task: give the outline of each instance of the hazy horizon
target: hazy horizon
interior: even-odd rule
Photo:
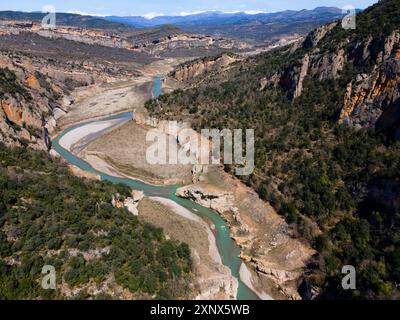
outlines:
[[[73,13],[85,15],[100,16],[142,16],[149,19],[159,16],[183,16],[206,12],[216,11],[226,13],[244,12],[248,14],[264,13],[288,10],[292,10],[313,9],[317,7],[336,7],[341,8],[347,5],[351,5],[357,8],[363,9],[377,2],[376,0],[353,0],[350,4],[348,0],[327,0],[323,1],[311,0],[293,2],[288,0],[283,1],[275,0],[268,1],[262,0],[245,0],[241,1],[211,0],[195,0],[182,2],[181,0],[155,0],[150,3],[142,0],[116,0],[112,2],[101,0],[96,0],[80,1],[72,0],[67,3],[59,0],[48,1],[36,0],[21,0],[13,3],[4,3],[0,4],[0,11],[13,11],[36,12],[41,11],[44,6],[49,5],[54,6],[57,12]]]

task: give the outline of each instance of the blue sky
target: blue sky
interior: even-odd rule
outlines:
[[[156,15],[184,15],[189,13],[214,10],[217,11],[230,12],[241,11],[256,12],[261,11],[265,12],[278,11],[289,9],[293,10],[310,9],[320,6],[335,6],[340,8],[346,5],[352,5],[358,8],[364,8],[378,1],[376,0],[150,0],[55,0],[0,0],[0,10],[40,11],[44,5],[53,5],[57,12],[67,12],[84,13],[102,15],[145,15],[149,17]]]

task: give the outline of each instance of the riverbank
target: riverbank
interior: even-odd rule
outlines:
[[[227,228],[223,228],[223,222],[218,215],[210,210],[201,207],[189,201],[185,201],[175,197],[175,187],[152,187],[136,181],[124,178],[119,178],[93,169],[87,162],[83,162],[80,158],[74,156],[61,146],[57,141],[63,139],[63,132],[54,141],[53,145],[56,151],[69,162],[84,170],[92,172],[100,175],[102,180],[108,180],[114,183],[125,183],[135,189],[142,190],[149,196],[155,196],[164,195],[169,197],[180,204],[182,200],[185,208],[193,210],[197,214],[205,215],[209,218],[212,219],[217,228],[213,233],[217,242],[218,251],[221,255],[221,250],[226,250],[223,255],[223,260],[224,265],[218,264],[217,273],[214,271],[213,275],[209,275],[207,272],[201,271],[204,266],[203,262],[198,265],[201,286],[207,288],[198,298],[206,298],[213,294],[217,294],[216,298],[221,298],[220,287],[224,288],[226,294],[224,300],[228,295],[231,299],[236,297],[231,293],[237,291],[237,276],[239,267],[238,262],[240,262],[239,254],[239,250],[229,236],[229,232],[226,232]],[[238,296],[248,299],[254,299],[255,295],[243,283],[239,282],[239,289]],[[204,235],[195,239],[194,244],[203,243],[207,243],[207,256],[209,256],[209,245],[210,233],[205,231]],[[190,235],[193,233],[184,228],[180,228],[175,232],[183,231],[184,235]],[[79,126],[71,130],[67,130],[65,134],[77,129]],[[104,130],[104,126],[98,127],[99,131]],[[158,216],[154,223],[158,222],[160,217]],[[215,249],[213,257],[216,258]],[[88,136],[92,132],[87,132]],[[215,289],[218,288],[218,293]],[[195,254],[195,260],[197,255]]]
[[[117,153],[123,154],[130,150],[132,151],[134,155],[140,154],[139,150],[135,148],[138,144],[138,139],[134,139],[128,140],[131,134],[130,130],[126,130],[126,136],[119,135],[120,131],[135,122],[130,121],[118,127],[111,131],[107,131],[107,126],[112,127],[117,125],[113,118],[107,120],[99,120],[89,123],[84,123],[85,129],[73,134],[71,132],[82,127],[78,125],[72,130],[67,130],[66,134],[71,134],[64,145],[72,150],[74,148],[81,151],[77,154],[78,158],[69,156],[68,152],[61,152],[64,157],[71,162],[76,162],[77,166],[85,170],[93,171],[104,179],[117,183],[125,183],[136,189],[142,190],[146,190],[148,196],[158,196],[169,197],[176,203],[182,204],[186,208],[207,219],[207,221],[211,220],[215,228],[212,233],[217,243],[217,250],[225,266],[229,266],[230,273],[239,280],[239,270],[241,263],[239,256],[241,251],[236,244],[231,238],[230,230],[223,220],[216,213],[211,210],[195,205],[190,201],[185,201],[180,199],[175,196],[175,188],[169,186],[149,187],[147,176],[140,179],[143,183],[138,183],[136,174],[127,174],[123,172],[108,159],[103,157],[106,153],[96,153],[96,150],[90,150],[90,154],[86,153],[88,148],[79,149],[89,141],[89,147],[95,144],[100,140],[108,142],[108,146],[104,151],[109,151],[111,147],[115,149]],[[255,299],[256,295],[243,282],[239,281],[239,290],[238,297],[242,299]],[[182,170],[175,170],[172,175],[175,179],[177,174],[181,174]],[[206,232],[205,238],[209,243],[210,237],[210,232]],[[171,168],[161,168],[170,174],[171,174]],[[139,159],[136,163],[146,163],[146,161]],[[109,138],[112,133],[115,137],[115,141]],[[205,276],[204,283],[208,283],[209,279]],[[127,146],[122,146],[126,141],[130,141]],[[148,128],[144,128],[143,134],[147,132]],[[212,256],[217,257],[215,250]],[[81,156],[86,162],[82,163]],[[62,133],[60,143],[64,137]],[[80,102],[84,105],[84,100]],[[103,138],[98,139],[99,135]],[[142,155],[146,153],[141,152]]]
[[[101,162],[105,162],[112,166],[116,170],[125,176],[140,180],[158,186],[180,184],[185,185],[192,182],[192,165],[186,165],[150,164],[147,160],[147,151],[154,142],[147,141],[146,137],[149,129],[143,126],[139,125],[134,121],[130,121],[103,136],[90,144],[82,152],[79,156],[83,157],[94,166],[98,165]]]
[[[177,214],[185,218],[196,222],[202,225],[205,229],[207,233],[209,242],[210,243],[209,254],[213,261],[217,263],[222,264],[222,259],[218,250],[215,237],[210,228],[200,217],[181,206],[169,199],[164,198],[160,197],[150,197],[149,199],[159,202],[172,210]]]
[[[93,122],[83,125],[69,132],[60,139],[59,144],[64,148],[75,154],[82,150],[88,144],[107,132],[114,129],[130,120],[129,118],[123,119],[117,119]]]
[[[235,299],[238,288],[238,283],[237,279],[233,277],[229,268],[223,265],[221,256],[218,250],[215,236],[206,222],[194,213],[183,207],[171,200],[157,196],[150,196],[143,199],[138,204],[139,218],[145,221],[163,229],[165,234],[169,237],[189,244],[193,254],[192,257],[194,264],[194,271],[195,279],[193,289],[194,294],[193,299]],[[100,134],[105,130],[114,127],[119,124],[118,118],[110,120],[96,121],[83,125],[68,131],[57,140],[55,147],[61,146],[70,152],[76,144],[84,144],[79,141],[86,140],[86,136],[92,136]],[[112,167],[105,163],[102,166],[93,168],[98,172],[102,172],[101,176],[104,180],[104,173],[110,174],[115,180],[116,175]],[[73,158],[67,159],[72,163]],[[121,121],[126,121],[122,117]]]
[[[190,58],[168,58],[142,66],[138,71],[138,75],[132,78],[118,81],[92,85],[79,88],[73,92],[69,98],[70,103],[64,106],[65,111],[57,119],[55,123],[48,123],[50,134],[54,135],[69,127],[85,122],[101,119],[105,117],[125,112],[136,110],[142,110],[145,102],[153,97],[152,91],[153,81],[154,77],[167,74],[184,61],[190,60]]]
[[[144,220],[156,226],[161,227],[170,238],[187,243],[191,249],[193,265],[193,271],[195,275],[195,282],[193,289],[196,293],[194,299],[204,299],[208,300],[221,299],[225,300],[230,299],[235,299],[237,295],[238,285],[238,281],[232,275],[228,267],[224,266],[222,262],[222,258],[218,250],[217,245],[216,238],[208,224],[197,215],[180,205],[170,199],[159,197],[148,197],[139,204],[139,218]]]
[[[190,244],[194,253],[193,258],[196,263],[197,293],[196,299],[232,299],[236,297],[238,285],[237,281],[231,274],[230,270],[222,264],[222,259],[216,243],[216,238],[208,224],[202,219],[199,216],[173,201],[165,198],[152,196],[145,199],[162,204],[165,208],[154,206],[154,203],[145,201],[141,203],[139,213],[140,218],[153,216],[150,222],[155,225],[162,228],[173,237]],[[121,123],[125,119],[114,119],[110,120],[97,121],[79,126],[69,131],[59,139],[59,144],[65,149],[71,152],[75,145],[85,145],[81,141],[86,141],[88,136],[94,137],[100,135],[106,130],[114,127]],[[119,176],[118,172],[106,162],[96,161],[95,171],[102,172],[117,177]],[[170,214],[166,208],[169,208],[171,212],[183,218],[194,222],[195,225],[180,220]],[[220,287],[224,288],[225,293],[220,292]],[[176,226],[181,224],[181,228],[176,229]],[[209,248],[206,252],[201,247]],[[90,165],[94,161],[89,161]],[[205,233],[202,235],[198,233]]]

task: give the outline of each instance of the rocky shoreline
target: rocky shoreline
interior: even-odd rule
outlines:
[[[121,200],[118,194],[114,195],[112,201],[112,205],[117,208],[126,207],[133,215],[140,216],[139,205],[144,198],[161,203],[164,206],[168,208],[177,215],[186,219],[193,221],[206,231],[209,246],[208,255],[212,262],[213,267],[198,266],[195,268],[196,272],[196,277],[194,289],[196,293],[194,299],[199,300],[210,299],[221,299],[228,300],[236,298],[238,287],[238,283],[237,279],[233,277],[229,268],[222,263],[222,259],[217,249],[215,236],[206,222],[199,217],[188,210],[180,206],[171,200],[159,197],[144,197],[143,193],[133,190],[131,197]],[[86,141],[88,136],[98,135],[119,125],[121,121],[115,120],[109,120],[107,121],[97,121],[83,126],[71,131],[60,139],[59,144],[67,150],[71,152],[76,151],[76,147],[82,144]],[[116,170],[105,161],[103,167],[99,168],[98,160],[94,168],[99,171],[114,175]],[[71,169],[75,174],[89,178],[99,178],[95,175],[89,174],[71,164]],[[204,258],[195,250],[193,250],[193,261],[199,265]],[[93,160],[88,163],[94,164]],[[86,156],[84,160],[88,160]],[[80,157],[82,152],[79,152]]]
[[[241,258],[246,265],[242,267],[241,280],[262,298],[288,299],[295,300],[302,299],[296,290],[301,280],[302,270],[313,251],[298,240],[292,238],[284,221],[271,208],[267,211],[267,207],[257,195],[253,194],[254,208],[262,215],[268,214],[267,222],[263,221],[259,226],[251,220],[258,220],[251,216],[258,212],[249,213],[238,205],[240,196],[238,192],[223,190],[217,190],[214,186],[200,183],[180,188],[176,191],[177,196],[191,200],[220,214],[229,226],[231,237],[241,248]],[[262,227],[270,223],[271,238],[275,238],[275,241],[267,241],[265,234],[260,235]],[[248,194],[252,191],[238,183],[233,188],[244,191]],[[278,252],[280,247],[283,252]],[[256,209],[259,204],[261,208]],[[247,269],[245,273],[243,268]]]

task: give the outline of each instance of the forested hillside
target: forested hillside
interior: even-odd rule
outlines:
[[[399,298],[400,266],[400,124],[399,100],[400,96],[400,54],[399,50],[400,0],[385,0],[357,15],[357,30],[344,30],[339,22],[324,26],[312,32],[302,44],[273,51],[239,62],[226,73],[200,80],[202,84],[184,91],[180,90],[151,101],[146,106],[154,116],[192,121],[194,128],[254,128],[256,137],[255,154],[256,170],[252,175],[241,178],[284,216],[301,237],[308,239],[319,252],[310,263],[304,279],[302,294],[304,298],[311,298],[310,288],[316,289],[319,298]],[[341,287],[342,265],[354,265],[357,271],[357,290],[344,291]],[[226,166],[226,171],[233,172],[233,168]]]
[[[126,209],[115,209],[111,203],[112,197],[118,193],[122,199],[130,195],[131,191],[128,187],[99,181],[86,180],[73,176],[61,161],[54,161],[44,153],[22,148],[11,149],[0,143],[0,299],[55,299],[74,298],[78,299],[113,298],[117,299],[186,298],[190,296],[189,284],[191,277],[191,267],[190,248],[184,243],[167,240],[162,230],[141,222]],[[45,264],[55,266],[57,290],[45,290],[41,288],[42,269]]]

